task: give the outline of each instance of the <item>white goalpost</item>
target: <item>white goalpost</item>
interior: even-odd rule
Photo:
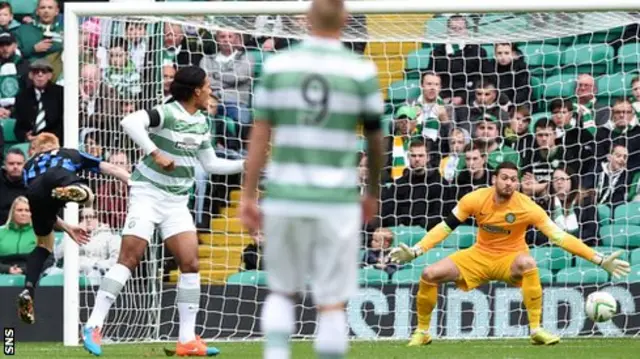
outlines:
[[[367,43],[364,55],[376,59],[389,109],[385,118],[391,119],[395,110],[403,104],[415,100],[420,86],[409,70],[419,72],[426,68],[427,49],[422,55],[418,50],[431,48],[432,44],[456,42],[442,30],[447,22],[428,22],[438,14],[508,14],[507,18],[495,16],[495,20],[479,23],[480,30],[462,40],[467,43],[493,46],[497,43],[553,44],[558,60],[569,46],[548,39],[573,38],[576,45],[581,35],[590,38],[579,45],[588,48],[600,47],[601,43],[594,40],[595,34],[640,21],[638,0],[530,0],[526,1],[462,0],[435,3],[422,0],[345,1],[350,13],[367,16],[366,28],[355,27],[345,30],[345,41]],[[148,40],[143,57],[151,59],[137,70],[146,74],[128,82],[111,105],[118,109],[100,116],[113,124],[126,106],[138,109],[162,103],[163,31],[165,23],[180,26],[198,50],[184,49],[188,54],[202,56],[203,41],[215,42],[215,38],[204,38],[200,31],[212,34],[219,30],[233,31],[248,36],[299,39],[306,35],[299,28],[255,26],[255,17],[265,15],[291,16],[305,14],[310,4],[306,1],[249,1],[165,2],[121,1],[108,3],[67,3],[64,9],[64,116],[65,148],[83,148],[85,140],[80,134],[104,132],[104,152],[123,151],[135,157],[137,153],[117,126],[89,128],[82,120],[83,113],[78,100],[83,82],[80,71],[87,63],[85,52],[109,54],[109,43],[126,36],[126,26],[139,23]],[[212,201],[227,202],[212,216],[209,226],[200,233],[200,254],[208,283],[203,285],[204,307],[198,317],[198,331],[209,334],[202,339],[244,339],[258,337],[258,304],[264,295],[262,282],[244,285],[240,282],[227,283],[237,272],[242,248],[251,242],[251,237],[241,227],[236,217],[237,198],[232,188],[225,188],[222,198],[194,193],[194,201],[203,196]],[[131,342],[169,340],[176,336],[175,309],[167,298],[175,298],[175,290],[163,275],[164,252],[160,243],[154,243],[140,269],[122,293],[107,320],[113,322],[103,333],[107,342]],[[448,337],[522,336],[524,332],[515,321],[524,316],[522,309],[511,306],[521,299],[517,292],[493,287],[487,291],[464,294],[452,288],[440,292],[438,315],[433,316],[434,330]],[[394,281],[392,275],[383,281],[361,281],[362,292],[349,303],[349,322],[353,336],[359,338],[408,337],[415,318],[413,283]],[[88,314],[97,286],[83,286],[79,270],[80,252],[78,245],[65,235],[64,244],[64,346],[78,345],[80,327]],[[551,324],[568,335],[584,335],[585,329],[582,316],[580,326],[562,321],[557,312],[558,303],[570,302],[572,311],[580,306],[586,294],[566,286],[549,289],[549,302],[545,302],[543,325]],[[530,83],[533,93],[526,103],[545,112],[552,97],[564,97],[568,84],[552,95],[548,72],[560,74],[566,65],[557,60],[555,64],[538,63]],[[612,287],[611,291],[621,303],[622,313],[636,313],[640,308],[640,287]],[[91,17],[101,20],[102,31],[95,49],[87,49],[83,39],[83,21]],[[628,327],[631,322],[624,318],[618,319],[622,329],[611,323],[599,325],[600,333],[607,335],[624,335],[640,333],[640,314],[634,314],[639,327]],[[298,337],[313,336],[313,320],[308,298],[299,306]],[[620,65],[611,57],[611,68],[594,77],[628,78],[638,72]],[[65,221],[73,224],[79,221],[78,205],[69,204],[64,212]],[[630,95],[630,88],[625,88],[622,95],[613,89],[599,89],[612,105],[614,98]],[[96,61],[103,79],[110,73],[107,56]],[[397,241],[417,226],[393,226]],[[267,54],[258,49],[246,49],[253,57],[255,67]],[[209,188],[227,186],[225,179],[216,182],[204,179]],[[525,59],[548,54],[523,53]],[[578,283],[577,288],[590,288],[592,282]],[[560,267],[549,268],[550,275],[556,276]],[[412,55],[421,64],[410,68]],[[130,94],[135,85],[147,89]],[[446,303],[449,311],[444,315],[441,305]],[[421,237],[423,228],[411,233]],[[254,70],[251,76],[258,76],[259,70]],[[459,316],[464,311],[471,316]]]

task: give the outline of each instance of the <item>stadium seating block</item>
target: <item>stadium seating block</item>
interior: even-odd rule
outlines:
[[[636,225],[612,224],[614,225],[604,226],[600,227],[600,237],[604,246],[609,246],[620,247],[625,249],[629,249],[637,247],[640,247],[640,226]]]
[[[568,268],[562,269],[555,275],[555,284],[601,284],[606,283],[609,279],[609,274],[604,270],[598,267],[588,268],[583,268],[572,267]]]
[[[226,279],[226,284],[244,285],[261,286],[267,286],[267,279],[266,272],[260,271],[250,270],[252,271],[246,271],[240,272],[233,274]]]

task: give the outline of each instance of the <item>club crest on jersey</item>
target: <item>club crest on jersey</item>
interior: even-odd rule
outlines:
[[[510,224],[514,223],[516,219],[516,218],[515,214],[511,213],[507,213],[505,216],[505,221]]]

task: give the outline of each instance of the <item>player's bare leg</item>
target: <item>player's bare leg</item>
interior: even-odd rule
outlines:
[[[33,324],[35,320],[34,302],[36,286],[43,269],[44,264],[53,251],[54,237],[54,233],[50,232],[47,236],[36,236],[37,240],[37,245],[27,259],[27,268],[25,277],[25,287],[20,293],[17,300],[18,314],[21,320],[28,324]]]
[[[413,346],[427,345],[431,343],[432,339],[429,332],[430,328],[431,315],[437,304],[438,283],[457,281],[460,276],[460,271],[452,260],[448,258],[444,258],[438,262],[425,268],[420,279],[419,288],[416,298],[418,325],[408,345]]]
[[[539,272],[535,261],[529,254],[520,254],[514,260],[511,266],[511,274],[512,278],[522,282],[522,294],[524,303],[528,317],[532,344],[541,345],[553,345],[559,342],[560,338],[540,328],[540,324],[542,305],[542,289],[539,276]]]
[[[175,352],[165,349],[165,352],[169,355],[176,354],[179,356],[213,356],[219,354],[220,351],[214,347],[208,347],[200,337],[195,335],[196,318],[200,304],[201,286],[199,270],[198,249],[198,239],[195,231],[189,231],[176,234],[167,238],[165,242],[168,250],[172,253],[177,262],[180,272],[177,287],[177,296],[176,300],[179,314],[179,339],[176,345]]]
[[[147,240],[133,235],[124,235],[122,238],[121,246],[117,263],[106,273],[99,288],[91,314],[82,332],[83,346],[90,353],[96,355],[102,355],[101,344],[101,329],[108,313],[115,300],[131,275],[131,272],[137,267],[145,252],[148,244]]]

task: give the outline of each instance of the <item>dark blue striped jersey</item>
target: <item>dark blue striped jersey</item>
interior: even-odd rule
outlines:
[[[101,159],[80,151],[73,149],[65,148],[61,148],[51,151],[40,153],[28,160],[24,167],[23,174],[24,183],[27,185],[33,180],[46,173],[56,172],[59,173],[67,173],[75,175],[79,172],[85,170],[98,173]]]

